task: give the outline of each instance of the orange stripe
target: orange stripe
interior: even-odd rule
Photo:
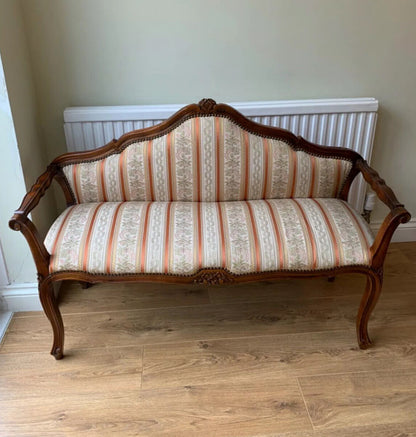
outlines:
[[[221,207],[221,203],[218,203],[217,206],[219,217],[220,230],[221,242],[221,256],[222,258],[221,265],[224,269],[226,265],[226,255],[225,246],[224,227],[222,213]]]
[[[61,224],[56,236],[51,253],[49,268],[51,273],[53,270],[53,260],[58,243],[60,237],[63,230],[65,224],[72,213],[75,207],[75,205],[68,210],[67,214]]]
[[[125,152],[124,150],[121,154],[120,152],[119,165],[120,177],[120,181],[122,192],[122,200],[125,201],[127,200],[124,183],[124,156]]]
[[[78,166],[79,165],[75,164],[74,163],[72,171],[73,175],[74,187],[75,195],[77,199],[78,203],[81,203],[81,200],[79,195],[77,179],[77,173],[76,169]]]
[[[264,199],[266,198],[266,194],[268,179],[268,142],[266,138],[263,138],[264,154],[264,166],[265,170],[264,183],[262,198]]]
[[[87,269],[88,255],[91,237],[93,229],[94,222],[97,215],[98,211],[104,204],[105,203],[100,203],[96,208],[93,214],[92,218],[90,222],[88,231],[84,247],[83,265],[82,266],[83,270],[86,271]]]
[[[311,156],[311,166],[312,164],[311,173],[311,182],[310,189],[308,197],[313,197],[315,179],[316,165],[316,160],[314,156]]]
[[[291,190],[290,198],[293,198],[295,193],[296,182],[297,170],[297,155],[296,151],[292,150],[293,164],[293,178]]]
[[[171,160],[171,133],[170,131],[167,135],[167,157],[168,163],[167,161],[168,176],[169,200],[171,200],[171,202],[173,197],[172,192],[172,179]]]
[[[257,230],[253,213],[252,208],[249,202],[246,202],[247,207],[249,211],[250,218],[253,232],[253,237],[255,245],[256,261],[256,271],[260,271],[260,250],[258,236]]]
[[[337,162],[337,175],[336,180],[337,180],[335,188],[334,197],[336,197],[338,196],[338,192],[340,187],[341,179],[341,160],[338,159]]]
[[[165,243],[165,252],[164,259],[165,257],[164,268],[164,273],[168,273],[169,267],[169,246],[170,226],[170,214],[172,203],[168,203],[166,218],[166,222]]]
[[[219,117],[215,118],[216,141],[216,201],[220,201],[220,126]]]
[[[153,183],[152,169],[151,156],[152,141],[151,139],[148,143],[148,169],[149,179],[150,195],[151,199],[149,200],[153,201],[154,200]]]
[[[249,141],[248,134],[245,130],[244,133],[245,153],[245,178],[244,199],[247,200],[248,198],[249,175]]]
[[[144,226],[142,239],[141,256],[140,271],[144,273],[145,255],[146,247],[147,235],[149,216],[150,209],[151,205],[151,202],[149,202],[146,209]]]
[[[105,170],[105,162],[104,158],[101,162],[100,167],[100,174],[101,184],[103,196],[103,201],[107,201],[108,200],[106,195],[105,184],[104,172]]]
[[[198,268],[202,268],[202,233],[201,214],[201,210],[202,206],[200,202],[197,205],[197,216],[198,236]]]
[[[106,260],[106,269],[107,273],[111,273],[111,265],[113,246],[114,236],[114,232],[119,211],[123,203],[120,203],[117,207],[114,214],[111,227],[110,229],[109,240],[107,251]]]
[[[279,258],[279,268],[282,269],[284,261],[283,256],[283,250],[280,232],[279,231],[275,215],[271,205],[268,200],[266,200],[266,204],[268,207],[270,211],[270,216],[271,216],[274,229],[277,243],[278,244]]]
[[[336,236],[331,223],[326,212],[322,206],[316,199],[312,199],[318,206],[320,209],[322,213],[327,224],[327,226],[330,232],[336,259],[335,265],[338,266],[340,265],[340,257],[339,248],[337,242]]]
[[[307,219],[307,217],[300,203],[295,199],[292,200],[297,204],[306,225],[309,236],[309,239],[311,243],[312,248],[312,252],[313,262],[312,269],[316,269],[317,257],[317,252],[316,245],[311,227]]]
[[[200,163],[200,128],[199,123],[200,125],[200,120],[198,117],[194,119],[195,130],[196,144],[196,163],[197,167],[196,171],[197,189],[197,201],[200,202],[201,195],[200,192],[200,180],[201,176]]]

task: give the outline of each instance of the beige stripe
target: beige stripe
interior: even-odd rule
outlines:
[[[166,162],[168,177],[168,191],[169,195],[168,200],[171,201],[173,200],[172,195],[173,190],[172,189],[172,177],[171,172],[172,174],[171,163],[172,159],[171,158],[172,151],[171,150],[171,133],[168,133],[167,136],[167,164]]]
[[[262,196],[263,200],[269,196],[269,191],[271,191],[267,188],[270,187],[270,182],[271,170],[270,165],[272,160],[269,156],[269,140],[265,138],[263,138],[263,151],[264,149],[263,158],[264,162],[263,163],[264,172],[264,176]]]
[[[58,268],[56,264],[57,259],[56,254],[56,250],[61,244],[62,235],[66,234],[64,230],[66,226],[70,216],[73,212],[77,205],[75,205],[69,208],[68,208],[62,221],[54,239],[53,245],[50,251],[50,265],[49,269],[51,273]]]
[[[144,219],[143,232],[141,240],[140,261],[140,272],[144,272],[145,271],[146,261],[146,255],[147,243],[149,224],[149,220],[150,210],[152,203],[153,202],[149,202],[145,210],[145,215]]]
[[[217,155],[216,153],[217,159],[217,176],[216,180],[217,184],[217,196],[216,201],[223,201],[225,197],[224,194],[224,119],[218,117],[216,118],[217,122]]]
[[[334,177],[335,182],[334,187],[333,197],[337,197],[340,188],[341,182],[341,172],[342,174],[341,165],[341,160],[337,160],[336,163],[335,167],[336,169]]]
[[[82,203],[82,199],[81,196],[82,192],[80,184],[78,180],[79,174],[79,166],[78,164],[74,164],[72,168],[73,183],[74,189],[74,193],[78,203]]]
[[[124,201],[128,200],[128,196],[126,186],[128,186],[128,184],[126,184],[127,177],[125,176],[127,175],[126,168],[126,161],[125,157],[126,153],[126,149],[120,153],[119,160],[119,165],[120,181],[122,200]]]
[[[266,199],[267,208],[268,207],[272,223],[273,223],[273,228],[275,233],[276,247],[279,257],[279,269],[285,269],[287,265],[287,250],[284,249],[284,242],[282,238],[283,233],[283,229],[279,214],[274,210],[273,203]]]
[[[221,230],[219,221],[218,202],[201,202],[201,217],[202,229],[203,251],[203,260],[204,266],[211,267],[222,267],[221,260]]]
[[[297,160],[297,154],[295,150],[290,149],[288,154],[289,160],[289,176],[291,176],[290,180],[288,180],[288,189],[286,197],[289,198],[293,198],[295,193],[296,187],[296,182]]]
[[[363,253],[365,260],[366,263],[369,263],[371,255],[370,254],[370,246],[368,241],[362,228],[362,226],[359,222],[356,216],[349,205],[345,202],[341,202],[341,204],[351,217],[356,225],[357,232],[359,236],[362,246],[365,250],[363,250]]]
[[[83,243],[80,247],[79,261],[83,260],[80,264],[80,262],[77,264],[82,266],[81,267],[83,271],[88,271],[88,265],[89,253],[91,237],[93,230],[95,221],[99,210],[105,203],[99,203],[95,208],[90,211],[91,212],[88,223],[84,228],[85,241],[83,237]],[[87,230],[86,236],[85,234],[85,230]]]
[[[196,206],[197,228],[197,247],[195,244],[195,248],[197,251],[197,265],[199,270],[202,267],[203,263],[203,246],[202,231],[201,202],[198,202]]]
[[[170,155],[171,177],[171,184],[172,196],[172,200],[176,201],[178,200],[177,189],[177,180],[176,173],[177,175],[176,161],[175,157],[177,152],[176,147],[177,149],[176,142],[176,130],[171,131],[171,151]]]
[[[228,229],[227,216],[225,209],[225,203],[221,202],[222,203],[218,203],[218,208],[219,220],[221,235],[221,266],[224,268],[230,268],[230,241],[228,233]]]
[[[120,215],[120,210],[126,203],[119,203],[113,212],[113,216],[111,222],[106,257],[106,272],[110,274],[114,271],[114,261],[116,253],[114,249],[117,245],[117,238],[119,233],[120,221],[121,213]]]
[[[171,242],[171,238],[170,237],[172,225],[171,224],[171,212],[172,202],[167,203],[166,220],[166,228],[165,232],[164,249],[164,266],[163,266],[165,274],[169,272],[170,262],[169,263],[170,255],[170,249],[171,247],[169,243]]]
[[[246,217],[247,223],[250,223],[250,226],[247,226],[248,230],[251,248],[252,260],[251,264],[256,266],[256,270],[257,272],[261,271],[261,264],[260,245],[258,237],[258,233],[253,211],[252,207],[250,202],[245,202],[246,210],[248,210],[248,215],[246,212]]]
[[[192,201],[198,201],[199,178],[200,176],[198,171],[199,169],[199,161],[198,163],[199,154],[197,151],[197,130],[198,128],[196,123],[196,118],[191,119],[191,130],[192,134],[191,138],[192,148],[192,167],[191,165],[192,173]]]
[[[104,201],[104,194],[102,190],[101,177],[101,161],[96,161],[98,162],[93,163],[94,167],[94,172],[96,181],[97,193],[97,201],[100,202]]]
[[[249,187],[251,184],[250,177],[251,179],[250,164],[250,139],[248,134],[246,131],[242,131],[243,135],[244,145],[244,155],[242,152],[242,164],[244,161],[244,166],[242,165],[241,177],[243,178],[242,182],[244,187],[244,195],[243,199],[246,200],[249,198]]]
[[[323,215],[325,221],[331,237],[332,246],[333,252],[335,255],[335,267],[339,266],[341,262],[340,246],[341,246],[340,242],[337,237],[338,234],[337,229],[331,221],[332,216],[324,207],[324,205],[317,199],[312,199],[318,206]]]
[[[104,159],[100,161],[100,177],[101,185],[103,196],[103,201],[107,201],[107,195],[105,183],[106,182],[105,177],[105,168],[106,160]]]
[[[147,145],[146,152],[146,164],[148,164],[144,167],[147,169],[147,176],[146,180],[149,182],[145,185],[148,185],[149,189],[148,193],[147,200],[153,201],[154,199],[154,187],[153,189],[154,183],[153,179],[152,158],[152,144],[153,144],[152,140],[150,140]]]
[[[322,207],[324,209],[333,229],[335,234],[339,252],[340,262],[341,265],[345,265],[346,261],[343,240],[342,235],[339,233],[342,232],[342,227],[340,230],[339,228],[338,224],[334,218],[334,214],[331,211],[326,200],[324,199],[315,199]]]
[[[317,263],[317,252],[315,240],[311,225],[309,221],[308,216],[304,210],[301,204],[297,199],[293,199],[294,205],[296,205],[299,212],[298,214],[301,222],[305,225],[303,227],[306,231],[308,235],[305,239],[309,248],[308,253],[309,251],[308,260],[312,259],[312,264],[310,267],[315,270]]]
[[[313,156],[311,156],[310,159],[311,171],[310,186],[309,193],[308,197],[314,197],[315,192],[316,172],[316,158]]]
[[[142,247],[144,242],[144,238],[146,237],[144,233],[145,229],[145,219],[149,208],[150,202],[143,202],[143,205],[140,211],[140,219],[138,220],[137,233],[137,246],[135,262],[135,271],[140,273],[141,269],[141,259]]]

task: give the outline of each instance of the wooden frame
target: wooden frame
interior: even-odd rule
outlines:
[[[410,214],[397,199],[393,192],[359,154],[349,149],[320,146],[309,142],[283,129],[262,125],[245,118],[242,114],[225,104],[217,104],[213,99],[203,99],[199,103],[187,106],[159,125],[131,132],[101,148],[91,151],[65,154],[58,157],[51,163],[25,196],[22,203],[9,222],[11,229],[22,232],[27,240],[34,258],[38,274],[40,300],[53,329],[54,338],[51,353],[57,360],[63,358],[64,330],[61,314],[52,287],[53,281],[74,280],[79,281],[86,286],[91,283],[104,282],[157,282],[180,283],[201,283],[211,285],[297,277],[326,276],[331,277],[343,273],[360,273],[367,276],[367,285],[359,307],[356,324],[358,344],[363,350],[372,344],[368,334],[368,321],[380,295],[383,278],[383,265],[389,243],[397,226],[410,220]],[[54,179],[59,183],[63,190],[68,206],[77,202],[62,172],[62,166],[74,163],[93,161],[119,152],[133,142],[142,141],[164,135],[188,118],[211,115],[227,117],[249,132],[265,137],[281,139],[286,142],[295,150],[301,150],[316,156],[350,160],[352,167],[339,195],[340,199],[347,200],[349,189],[354,178],[360,173],[378,196],[390,209],[370,249],[372,257],[371,266],[347,266],[327,270],[305,271],[277,271],[235,275],[224,269],[203,269],[192,275],[186,276],[159,274],[139,274],[117,275],[93,274],[82,271],[49,273],[49,264],[50,256],[35,226],[28,216],[37,205]]]

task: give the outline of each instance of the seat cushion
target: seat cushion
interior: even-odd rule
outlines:
[[[371,260],[370,247],[373,242],[373,237],[367,223],[347,203],[338,199],[295,199],[287,199],[217,202],[108,202],[79,204],[68,208],[57,218],[47,235],[45,244],[51,255],[50,272],[79,271],[102,274],[160,273],[182,275],[190,275],[203,268],[224,268],[235,274],[242,274],[261,271],[326,269],[351,265],[369,265]]]

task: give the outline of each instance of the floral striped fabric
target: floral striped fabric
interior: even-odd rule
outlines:
[[[62,271],[82,271],[105,274],[156,273],[190,275],[203,268],[225,268],[235,274],[280,270],[306,270],[325,269],[349,265],[370,265],[370,248],[374,238],[366,222],[345,202],[338,199],[279,199],[227,202],[115,202],[85,203],[70,207],[61,214],[52,226],[44,243],[51,254],[50,273]]]
[[[285,142],[275,139],[269,139],[249,133],[227,118],[210,116],[189,119],[167,134],[153,140],[133,143],[126,147],[122,152],[97,161],[68,165],[62,168],[78,203],[111,201],[221,201],[278,198],[320,198],[337,197],[351,168],[351,162],[341,159],[324,158],[310,155],[302,151],[295,151]]]

